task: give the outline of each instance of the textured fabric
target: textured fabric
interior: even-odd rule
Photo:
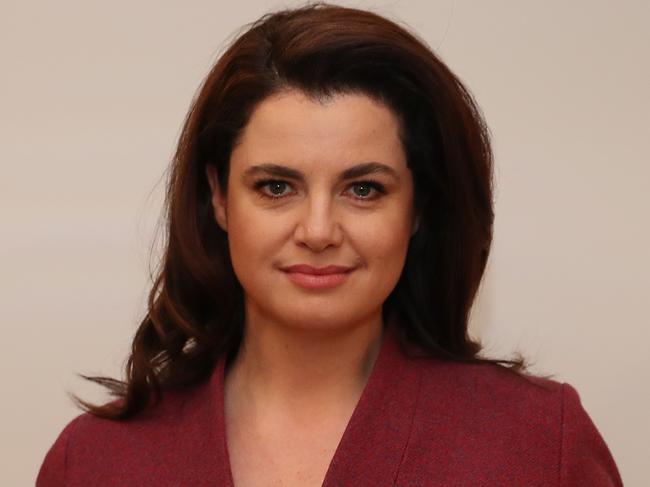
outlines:
[[[386,328],[379,354],[365,388],[333,457],[323,483],[324,487],[361,486],[383,487],[525,486],[592,487],[622,486],[622,482],[609,449],[582,405],[578,394],[572,386],[545,379],[517,377],[493,365],[467,365],[426,358],[407,358],[397,341],[393,325]],[[122,422],[103,420],[84,413],[65,427],[47,454],[38,475],[36,487],[171,486],[233,486],[226,444],[223,395],[225,361],[223,357],[216,365],[209,381],[188,391],[166,394],[160,405],[133,420]]]

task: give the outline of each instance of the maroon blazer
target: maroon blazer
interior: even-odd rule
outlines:
[[[533,379],[540,387],[489,364],[467,365],[428,358],[408,359],[398,344],[394,330],[390,325],[384,334],[381,349],[369,379],[330,464],[322,486],[329,487],[357,486],[378,487],[526,486],[591,487],[622,486],[622,481],[609,449],[582,405],[577,392],[571,385],[539,378]],[[67,425],[47,454],[38,475],[36,487],[169,486],[216,486],[233,487],[225,435],[224,408],[224,358],[218,361],[210,381],[185,392],[167,393],[160,405],[136,419],[123,422],[100,419],[83,413]]]

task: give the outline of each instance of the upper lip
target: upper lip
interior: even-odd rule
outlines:
[[[354,267],[348,267],[332,265],[324,267],[318,268],[303,264],[280,268],[286,272],[292,272],[316,275],[320,275],[335,274],[351,271]]]

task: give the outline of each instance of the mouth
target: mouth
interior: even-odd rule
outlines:
[[[349,273],[355,269],[355,267],[345,266],[331,265],[324,267],[317,268],[306,264],[299,264],[281,268],[284,272],[305,274],[312,275],[328,275]]]
[[[299,265],[280,269],[287,275],[291,282],[303,288],[310,289],[322,289],[333,288],[341,285],[346,282],[355,269],[354,267],[334,266],[329,266],[322,268],[316,268],[304,265]]]

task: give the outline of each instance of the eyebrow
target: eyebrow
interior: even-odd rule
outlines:
[[[398,173],[390,166],[377,162],[367,162],[356,165],[341,172],[337,180],[342,181],[356,178],[370,174],[382,173],[392,177],[398,181],[400,180]],[[265,164],[254,165],[245,170],[243,174],[242,179],[261,173],[273,176],[302,181],[305,179],[303,173],[295,169],[273,163],[263,163]]]

